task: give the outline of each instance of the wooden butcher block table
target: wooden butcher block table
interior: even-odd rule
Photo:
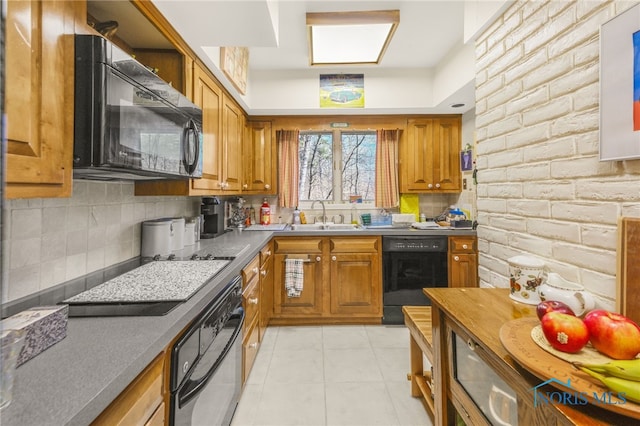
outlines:
[[[585,374],[574,369],[570,364],[544,350],[530,338],[530,331],[537,323],[534,305],[522,304],[509,299],[509,289],[465,288],[429,288],[423,290],[432,302],[433,375],[435,415],[435,425],[454,424],[457,416],[468,425],[501,424],[538,425],[623,425],[640,423],[640,405],[628,401],[623,404],[600,404],[578,398],[572,403],[545,403],[535,395],[570,394],[586,389],[603,394],[607,389],[588,379]],[[570,379],[570,388],[563,388],[560,382],[566,383]]]

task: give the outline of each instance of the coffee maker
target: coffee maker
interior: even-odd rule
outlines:
[[[201,207],[201,217],[202,221],[201,234],[201,239],[208,239],[213,238],[224,233],[224,206],[217,197],[203,197]]]

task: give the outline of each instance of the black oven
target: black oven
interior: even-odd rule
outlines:
[[[182,426],[193,425],[230,425],[240,396],[242,385],[242,328],[245,314],[241,305],[242,292],[241,277],[234,278],[216,298],[203,311],[180,337],[172,348],[170,374],[170,390],[171,394],[169,424]]]
[[[448,287],[447,255],[448,247],[448,236],[427,235],[423,236],[383,236],[382,242],[383,252],[383,324],[404,324],[402,305],[430,305],[430,301],[424,294],[422,289],[428,287]]]

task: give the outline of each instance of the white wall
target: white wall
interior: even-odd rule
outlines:
[[[200,198],[178,197],[134,197],[134,183],[128,182],[107,183],[77,180],[73,183],[73,194],[72,198],[5,200],[2,222],[3,302],[9,302],[140,255],[141,221],[162,217],[193,216],[199,214]]]
[[[519,254],[530,254],[543,258],[550,270],[569,280],[581,283],[592,292],[613,301],[615,294],[617,220],[621,215],[640,217],[640,161],[598,162],[599,127],[599,26],[634,3],[633,2],[565,1],[531,2],[522,0],[515,3],[476,40],[476,115],[477,141],[480,277],[482,286],[508,287],[508,257]]]

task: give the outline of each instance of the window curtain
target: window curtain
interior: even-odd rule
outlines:
[[[375,202],[376,207],[387,208],[393,208],[398,206],[399,200],[398,171],[398,145],[401,130],[386,130],[382,129],[377,131],[376,156],[376,179]]]
[[[299,130],[280,130],[276,132],[278,155],[278,203],[280,207],[295,208],[298,204],[299,163],[298,147],[299,149]]]

